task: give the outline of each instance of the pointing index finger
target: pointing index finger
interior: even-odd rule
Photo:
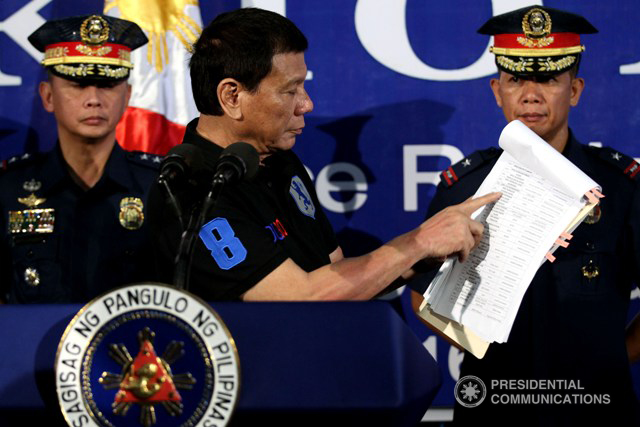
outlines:
[[[499,192],[493,192],[477,198],[467,200],[459,205],[462,211],[468,215],[470,215],[478,209],[483,206],[494,202],[498,200],[503,194]]]

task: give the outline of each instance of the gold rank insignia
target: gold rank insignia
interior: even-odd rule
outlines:
[[[135,230],[140,228],[144,222],[143,203],[140,198],[134,197],[125,197],[120,202],[120,207],[119,220],[121,225],[126,229],[131,230]]]

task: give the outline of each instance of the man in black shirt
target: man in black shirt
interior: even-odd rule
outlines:
[[[398,237],[369,254],[357,258],[345,259],[319,203],[311,181],[299,159],[290,151],[304,127],[304,115],[312,110],[313,104],[304,88],[307,71],[304,59],[307,39],[290,20],[274,13],[258,9],[241,9],[220,15],[205,29],[195,45],[190,65],[194,97],[201,116],[189,124],[183,143],[199,147],[205,164],[194,179],[176,194],[185,216],[197,210],[209,187],[217,159],[224,148],[238,141],[244,141],[256,148],[260,158],[260,170],[255,178],[223,190],[215,206],[207,215],[196,242],[189,290],[207,299],[280,300],[364,300],[374,297],[401,275],[410,275],[413,264],[425,258],[457,255],[464,259],[482,235],[482,226],[468,217],[478,208],[497,199],[499,195],[493,194],[449,208],[411,232]],[[156,241],[158,267],[163,281],[172,282],[174,261],[182,230],[179,220],[159,187],[154,187],[151,197],[150,217]]]

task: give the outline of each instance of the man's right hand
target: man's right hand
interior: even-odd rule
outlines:
[[[355,258],[343,258],[340,249],[330,255],[331,263],[310,272],[305,271],[290,258],[281,264],[243,295],[243,299],[248,301],[269,300],[305,301],[328,300],[365,300],[376,296],[400,276],[410,276],[411,266],[423,258],[437,258],[457,254],[460,259],[466,259],[469,253],[480,241],[483,230],[483,225],[470,219],[470,215],[479,208],[500,198],[501,194],[494,193],[447,208],[423,223],[417,228],[396,238],[372,252]]]
[[[447,207],[426,221],[416,230],[418,234],[417,239],[424,244],[424,258],[445,258],[451,255],[457,255],[461,262],[467,259],[468,255],[480,242],[484,228],[481,223],[470,218],[471,214],[483,206],[495,202],[501,197],[502,193],[490,193],[475,199],[469,199],[462,203]]]

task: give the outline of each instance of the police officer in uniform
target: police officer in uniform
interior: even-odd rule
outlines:
[[[201,202],[210,188],[213,171],[223,149],[238,141],[246,141],[258,151],[261,165],[255,179],[224,188],[214,208],[208,212],[195,244],[190,290],[208,300],[312,300],[367,299],[377,295],[399,276],[408,272],[413,264],[422,258],[456,254],[464,258],[480,238],[483,229],[468,216],[478,207],[496,200],[500,195],[493,194],[452,207],[414,230],[359,258],[345,259],[319,203],[311,180],[302,164],[291,149],[304,128],[304,115],[312,110],[313,104],[304,87],[307,70],[304,59],[307,39],[292,22],[278,14],[264,10],[248,8],[222,14],[206,27],[195,45],[190,65],[194,98],[201,115],[188,125],[183,144],[198,148],[204,161],[203,175],[196,177],[194,188],[176,189],[176,198],[187,216],[202,209]],[[158,263],[163,281],[171,282],[174,276],[173,265],[183,228],[161,189],[154,185],[150,199],[150,211]]]
[[[502,109],[507,120],[520,120],[602,186],[605,197],[582,225],[577,228],[568,248],[555,251],[556,260],[542,265],[529,287],[521,305],[507,343],[490,345],[485,357],[480,360],[466,352],[459,378],[471,375],[480,378],[488,388],[485,399],[479,406],[466,408],[457,403],[454,413],[454,425],[521,425],[564,426],[605,425],[608,421],[620,425],[638,425],[637,399],[633,390],[625,341],[625,326],[632,284],[640,279],[640,209],[639,166],[633,159],[612,148],[583,146],[568,125],[569,110],[578,104],[585,82],[577,75],[581,54],[580,34],[598,32],[595,28],[581,16],[544,7],[531,6],[491,18],[478,32],[494,36],[493,51],[500,74],[490,82],[498,106]],[[472,154],[443,172],[436,194],[429,208],[428,217],[473,195],[502,152],[494,147]],[[510,404],[504,395],[526,394],[550,395],[551,403]],[[564,387],[544,390],[521,381],[530,379],[547,381],[568,380]],[[427,283],[423,282],[413,295],[414,309],[418,306]],[[517,380],[508,388],[498,388],[497,380]],[[633,321],[627,333],[630,337],[639,330],[638,321]],[[637,353],[637,342],[629,341],[629,354]]]
[[[127,79],[131,68],[130,51],[148,42],[146,36],[135,23],[107,16],[93,15],[74,17],[45,23],[28,38],[33,46],[44,53],[43,63],[48,73],[48,80],[40,84],[39,91],[44,108],[55,115],[59,140],[53,150],[46,153],[26,154],[3,162],[0,178],[0,203],[2,236],[0,242],[0,284],[3,298],[11,303],[56,303],[83,302],[113,287],[149,278],[146,259],[149,255],[145,209],[146,196],[151,183],[155,178],[161,159],[144,153],[126,152],[115,141],[115,127],[127,107],[131,91]]]

